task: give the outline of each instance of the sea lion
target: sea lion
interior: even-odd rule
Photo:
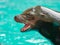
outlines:
[[[25,25],[22,29],[21,31],[23,32],[30,28],[33,29],[38,29],[41,34],[45,36],[45,37],[49,39],[56,45],[60,44],[60,17],[59,18],[60,14],[60,13],[57,12],[45,7],[41,6],[35,6],[37,7],[33,7],[29,9],[28,9],[21,14],[14,17],[15,21],[18,22],[26,24]],[[52,22],[57,22],[59,25],[55,26],[54,27],[54,23]]]

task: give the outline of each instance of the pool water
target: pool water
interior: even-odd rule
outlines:
[[[20,32],[21,28],[25,25],[20,23],[15,22],[14,17],[15,16],[20,14],[24,12],[23,11],[31,7],[39,5],[44,6],[57,11],[60,11],[60,0],[0,0],[0,44],[5,45],[53,45],[53,43],[49,40],[47,39],[36,31],[34,30],[29,31],[25,32]]]

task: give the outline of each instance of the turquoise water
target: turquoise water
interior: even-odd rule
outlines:
[[[36,31],[32,30],[33,31],[24,32],[20,32],[20,30],[24,25],[25,24],[18,23],[14,21],[14,16],[18,15],[22,13],[23,13],[23,11],[31,7],[39,5],[47,7],[57,11],[60,11],[60,0],[0,0],[0,43],[3,45],[53,45],[49,40],[44,37]]]

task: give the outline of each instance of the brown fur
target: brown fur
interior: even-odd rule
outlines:
[[[23,12],[24,13],[18,16],[22,16],[25,20],[28,20],[28,21],[29,22],[22,21],[24,20],[20,21],[20,19],[17,19],[19,18],[15,16],[15,20],[18,22],[26,23],[30,23],[31,24],[31,28],[35,28],[39,29],[39,32],[47,38],[51,40],[53,42],[54,42],[55,45],[59,45],[58,44],[60,45],[60,41],[59,43],[60,37],[60,26],[55,27],[53,26],[54,24],[53,25],[54,20],[49,16],[47,15],[49,14],[44,13],[43,14],[40,6],[36,6],[35,9],[34,13],[36,14],[30,14],[30,12],[31,12],[33,8],[27,9],[27,10]],[[32,16],[30,18],[29,16],[30,20],[27,19],[26,15]],[[59,39],[57,42],[56,39]],[[50,32],[49,33],[49,31],[50,31]],[[47,32],[47,33],[46,34],[46,32]],[[49,34],[51,35],[48,35]]]

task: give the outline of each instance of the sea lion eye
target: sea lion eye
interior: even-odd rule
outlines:
[[[27,18],[30,18],[30,15],[26,15]]]
[[[34,16],[30,14],[27,14],[26,17],[27,20],[33,20],[34,18]]]

